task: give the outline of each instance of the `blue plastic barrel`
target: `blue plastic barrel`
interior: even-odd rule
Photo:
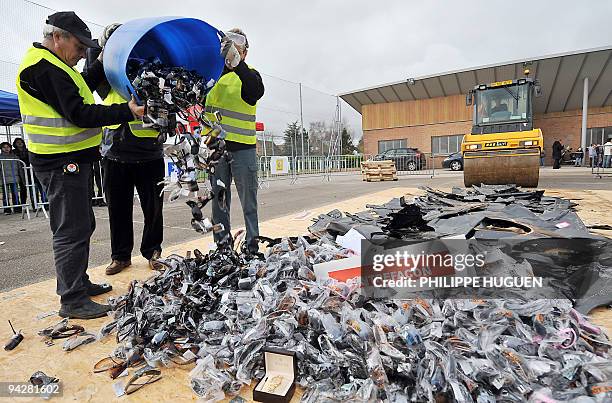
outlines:
[[[212,80],[216,82],[222,73],[224,62],[220,54],[220,31],[203,21],[194,18],[172,17],[157,17],[132,20],[125,23],[116,30],[107,41],[104,52],[104,68],[109,84],[127,100],[134,91],[126,71],[128,59],[147,59],[153,57],[159,58],[166,65],[184,68],[197,71],[204,79],[205,84]]]

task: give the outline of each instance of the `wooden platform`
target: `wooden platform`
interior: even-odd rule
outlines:
[[[0,294],[3,312],[0,316],[0,341],[8,340],[12,334],[6,320],[11,319],[16,329],[22,329],[25,339],[14,351],[0,353],[0,382],[26,382],[35,371],[40,370],[61,380],[64,387],[64,396],[50,401],[106,402],[113,401],[195,401],[197,396],[190,389],[188,375],[193,365],[182,368],[162,368],[162,379],[129,396],[116,398],[112,386],[115,381],[104,373],[94,374],[92,370],[94,363],[106,356],[117,346],[113,336],[66,353],[62,349],[62,339],[48,348],[36,332],[62,319],[55,315],[38,320],[38,314],[57,311],[60,301],[55,293],[55,278]],[[336,208],[353,212],[364,210],[367,203],[384,203],[392,198],[406,194],[418,194],[419,190],[408,188],[395,188],[349,200],[286,216],[260,223],[260,234],[269,236],[296,235],[306,233],[312,218]],[[107,277],[104,273],[104,266],[89,269],[88,272],[93,282],[110,282],[114,288],[113,292],[93,299],[101,303],[110,295],[120,295],[126,292],[130,281],[134,279],[147,279],[151,274],[146,262],[141,256],[132,257],[133,266],[116,275]],[[164,256],[175,252],[184,255],[187,251],[197,248],[205,252],[213,244],[212,236],[207,236],[199,240],[164,248]],[[87,331],[96,333],[109,319],[103,318],[89,321],[71,320],[71,323],[83,325]],[[248,401],[252,401],[252,391],[246,387],[242,391],[241,396]],[[300,401],[301,392],[297,390],[293,401]],[[30,400],[23,398],[19,402]]]
[[[396,174],[397,172],[394,161],[388,160],[382,161],[364,161],[361,163],[362,173],[362,180],[367,182],[382,181],[397,181],[398,179]]]
[[[59,321],[57,314],[37,320],[38,315],[58,310],[58,298],[55,292],[55,280],[52,279],[0,294],[3,312],[0,316],[0,339],[5,342],[11,335],[6,319],[10,319],[18,330],[22,328],[25,338],[16,350],[0,353],[0,382],[26,382],[34,371],[40,370],[61,380],[64,388],[64,395],[60,398],[53,398],[52,402],[73,401],[107,402],[112,401],[195,401],[196,397],[189,386],[187,373],[193,368],[162,368],[163,379],[131,395],[116,398],[112,386],[115,381],[105,374],[93,374],[92,369],[95,362],[109,354],[117,344],[112,336],[69,353],[63,352],[61,340],[52,346],[46,346],[36,332]],[[383,203],[396,196],[422,194],[418,189],[399,187],[332,204],[260,223],[261,234],[271,236],[292,235],[304,233],[315,215],[337,208],[343,211],[356,212],[365,209],[365,205]],[[550,195],[557,195],[579,200],[580,205],[579,214],[587,224],[612,224],[612,218],[609,214],[609,207],[612,203],[612,191],[584,191],[562,192],[546,191]],[[152,275],[142,257],[134,257],[132,267],[114,276],[105,276],[103,266],[90,269],[88,273],[94,282],[110,282],[115,289],[109,295],[119,295],[125,292],[131,279],[144,279]],[[175,253],[183,254],[196,248],[206,251],[212,242],[212,237],[204,237],[200,240],[165,248],[164,255]],[[594,322],[604,327],[612,334],[612,310],[598,309],[592,315]],[[87,331],[96,333],[108,318],[88,321],[70,321],[84,326]],[[252,393],[250,388],[244,387],[241,394],[244,399],[251,401]],[[302,391],[297,391],[293,401],[299,401]],[[95,298],[100,302],[106,299],[106,295]],[[18,402],[35,400],[23,398]],[[611,231],[600,231],[609,236]]]

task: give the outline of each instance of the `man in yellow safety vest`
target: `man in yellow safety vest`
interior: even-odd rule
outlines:
[[[260,74],[244,62],[250,45],[243,31],[237,28],[227,32],[223,44],[227,53],[224,70],[221,77],[206,97],[206,112],[210,118],[216,110],[222,114],[221,124],[226,133],[227,150],[232,154],[232,162],[228,163],[224,160],[216,167],[211,179],[212,190],[217,197],[224,189],[219,180],[227,187],[226,200],[226,210],[218,203],[212,203],[213,220],[215,224],[221,223],[225,228],[223,232],[215,233],[215,242],[221,241],[230,231],[230,209],[231,195],[230,186],[233,178],[242,207],[246,231],[246,252],[252,254],[258,253],[258,244],[256,238],[259,234],[258,224],[257,197],[258,184],[257,175],[258,166],[256,151],[256,103],[264,95],[264,87]]]
[[[57,279],[57,291],[61,301],[60,316],[73,318],[88,319],[105,316],[111,307],[93,302],[90,297],[110,291],[112,287],[106,284],[93,284],[86,273],[89,255],[90,238],[95,228],[95,221],[91,197],[92,163],[100,158],[98,151],[102,134],[102,126],[129,122],[143,115],[144,109],[133,101],[109,106],[96,105],[92,92],[105,77],[102,62],[97,62],[83,75],[75,69],[76,62],[85,57],[86,48],[99,46],[92,40],[90,29],[74,12],[58,12],[49,16],[43,31],[43,43],[35,43],[26,53],[19,68],[16,83],[24,131],[27,137],[31,164],[37,177],[43,185],[49,201],[49,214]]]

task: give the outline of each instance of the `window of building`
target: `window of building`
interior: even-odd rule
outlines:
[[[612,127],[607,127],[603,128],[587,128],[587,145],[593,144],[603,144],[609,140],[612,140]]]
[[[431,149],[433,154],[449,154],[454,153],[460,151],[463,135],[450,135],[448,136],[436,136],[431,138]]]
[[[383,153],[388,150],[392,149],[401,148],[406,148],[407,146],[407,139],[396,139],[392,140],[380,140],[378,143],[378,152],[379,154]]]

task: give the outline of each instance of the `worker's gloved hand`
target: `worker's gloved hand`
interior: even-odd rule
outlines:
[[[102,34],[98,40],[100,47],[104,47],[107,41],[115,30],[121,26],[123,24],[117,23],[112,23],[114,24],[107,25],[104,29],[102,33]]]
[[[224,37],[221,43],[221,54],[225,60],[225,65],[229,70],[233,70],[241,61],[241,56],[236,46],[233,41]]]
[[[144,114],[145,110],[145,106],[139,106],[136,102],[134,96],[132,95],[131,99],[128,103],[128,105],[132,113],[135,117],[136,118],[141,118]]]
[[[99,45],[102,49],[99,56],[98,55],[98,60],[103,61],[104,48],[106,43],[108,39],[113,33],[116,29],[120,27],[122,24],[118,23],[112,23],[114,24],[107,25],[104,29],[101,36],[98,39],[98,43]]]

